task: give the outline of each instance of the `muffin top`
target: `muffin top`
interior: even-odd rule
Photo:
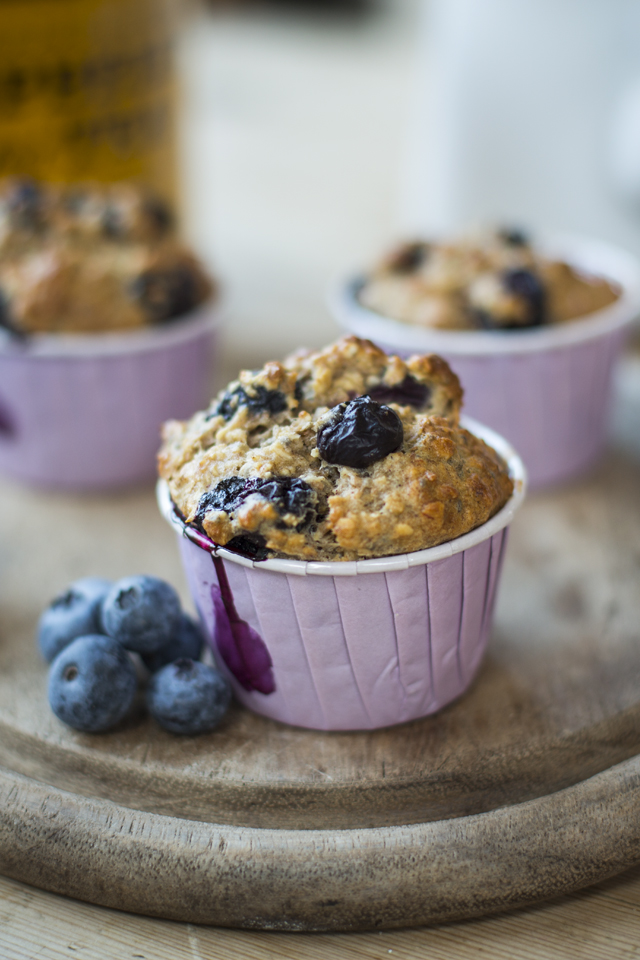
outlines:
[[[513,488],[506,466],[494,450],[458,425],[462,394],[458,378],[438,355],[414,356],[407,360],[387,355],[370,342],[348,335],[318,353],[300,352],[281,362],[268,362],[260,371],[244,371],[209,406],[186,422],[169,421],[164,427],[158,468],[182,517],[217,543],[257,560],[273,556],[306,560],[343,561],[418,551],[460,536],[485,522],[505,504]]]
[[[620,289],[605,279],[580,273],[567,263],[547,259],[534,250],[527,236],[522,231],[504,229],[484,231],[441,243],[418,241],[404,244],[383,258],[368,275],[359,293],[361,303],[373,311],[393,319],[429,328],[456,330],[488,329],[493,330],[517,330],[553,323],[561,323],[590,314],[613,303],[620,295]]]
[[[57,186],[45,185],[28,180],[8,179],[0,182],[0,326],[19,334],[70,332],[85,333],[123,330],[164,323],[189,312],[213,294],[213,284],[193,254],[175,239],[172,214],[163,201],[133,184]]]

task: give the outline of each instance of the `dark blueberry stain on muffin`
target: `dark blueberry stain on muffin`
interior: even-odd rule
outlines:
[[[193,522],[201,529],[207,513],[214,511],[223,511],[230,514],[237,510],[247,498],[253,494],[258,494],[274,505],[280,516],[292,515],[299,520],[294,529],[301,530],[316,519],[315,505],[318,499],[315,491],[304,481],[297,478],[281,477],[271,479],[230,477],[222,480],[212,489],[201,497]]]
[[[225,546],[224,548],[253,560],[266,560],[269,556],[269,552],[266,548],[266,540],[261,534],[251,533],[253,534],[241,535],[232,538]]]
[[[162,323],[185,314],[194,308],[199,303],[199,292],[197,279],[193,271],[181,263],[171,267],[144,270],[134,281],[132,287],[132,296],[138,301],[153,323]]]
[[[529,269],[515,269],[504,272],[503,281],[506,290],[521,299],[526,304],[527,326],[533,326],[541,325],[545,320],[546,297],[544,285],[539,277]]]
[[[485,329],[492,330],[512,330],[525,329],[542,325],[547,321],[546,292],[541,279],[532,271],[525,268],[504,271],[501,275],[500,280],[505,293],[516,298],[522,306],[522,312],[510,319],[508,316],[500,316],[485,308],[474,308],[471,312],[476,324]]]
[[[429,252],[429,244],[422,242],[413,242],[403,246],[394,254],[392,254],[388,262],[388,267],[390,271],[399,274],[410,274],[416,271],[426,262]]]
[[[421,383],[408,373],[402,382],[392,386],[382,383],[369,390],[367,395],[377,402],[384,404],[394,403],[405,406],[409,405],[419,410],[427,406],[431,396],[431,389],[426,385]]]
[[[317,447],[322,459],[330,463],[355,468],[364,468],[382,459],[399,448],[403,441],[403,429],[401,420],[391,408],[381,404],[366,395],[333,408],[331,418],[320,427],[317,436]]]
[[[31,231],[40,231],[44,225],[44,202],[42,193],[37,183],[29,179],[23,179],[14,183],[7,198],[7,207],[11,223],[14,228]]]
[[[159,197],[150,197],[145,199],[143,206],[144,213],[158,234],[165,234],[174,228],[175,224],[175,219],[171,210],[167,204]]]
[[[524,247],[530,245],[530,239],[528,235],[524,230],[517,228],[511,228],[507,227],[499,230],[498,232],[498,236],[501,241],[508,246],[517,247]]]
[[[106,237],[115,240],[120,240],[125,238],[128,232],[127,227],[122,215],[122,211],[114,203],[107,203],[102,213],[100,220],[100,226],[103,233]]]
[[[263,497],[274,505],[281,516],[291,515],[300,519],[294,528],[299,531],[310,524],[316,517],[315,505],[317,501],[317,495],[310,485],[301,479],[284,477],[261,482],[257,492]]]
[[[73,215],[79,215],[87,200],[86,192],[77,188],[69,189],[62,199],[62,206],[64,210]]]
[[[225,393],[212,414],[208,415],[207,420],[217,415],[221,416],[227,421],[231,419],[240,407],[247,407],[252,414],[268,413],[270,415],[275,415],[287,409],[287,398],[282,392],[275,390],[270,390],[260,385],[253,388],[253,393],[248,393],[243,387],[239,386]]]
[[[238,477],[232,477],[221,480],[212,490],[205,493],[200,499],[194,521],[197,525],[201,524],[207,512],[214,510],[230,513],[239,506],[246,497],[256,490],[257,480],[249,480]]]

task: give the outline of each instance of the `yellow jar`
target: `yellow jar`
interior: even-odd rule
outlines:
[[[133,178],[146,182],[173,200],[175,187],[174,79],[172,69],[172,12],[169,0],[0,0],[0,175],[28,175],[59,183],[91,179],[105,182]]]

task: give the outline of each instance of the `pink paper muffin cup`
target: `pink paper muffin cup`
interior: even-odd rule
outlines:
[[[419,552],[354,562],[252,561],[220,547],[185,524],[174,509],[166,482],[158,483],[159,509],[178,534],[182,558],[193,599],[199,612],[218,666],[228,676],[237,698],[250,710],[287,724],[325,731],[369,730],[409,721],[434,713],[461,695],[472,683],[487,644],[507,538],[507,528],[524,497],[526,480],[522,460],[500,436],[470,420],[464,424],[498,451],[508,464],[515,490],[506,505],[486,523],[460,538]]]
[[[0,344],[0,474],[43,487],[80,491],[105,489],[154,479],[160,424],[170,418],[184,418],[208,403],[217,324],[217,312],[210,304],[167,326],[125,333],[85,335],[36,335],[20,343],[6,338]]]
[[[364,281],[362,276],[340,284],[330,295],[330,306],[335,319],[348,331],[371,340],[390,353],[406,357],[414,353],[436,353],[445,358],[460,379],[465,391],[464,408],[469,415],[490,426],[516,447],[525,462],[531,488],[537,488],[577,476],[591,466],[602,452],[606,442],[614,367],[620,356],[628,330],[640,310],[640,264],[628,253],[603,243],[579,238],[566,238],[542,246],[546,254],[559,258],[588,273],[606,277],[619,285],[622,294],[616,303],[593,314],[561,324],[515,332],[431,330],[397,321],[368,310],[357,298]]]

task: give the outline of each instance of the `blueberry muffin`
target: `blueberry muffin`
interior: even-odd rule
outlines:
[[[183,518],[221,545],[255,559],[278,557],[324,561],[343,561],[417,551],[457,537],[484,523],[504,505],[513,491],[507,468],[493,450],[458,424],[463,391],[448,365],[436,355],[401,358],[388,356],[370,342],[349,335],[317,353],[298,353],[281,362],[269,362],[260,371],[244,371],[208,408],[185,422],[171,421],[165,424],[159,460],[160,475],[168,482],[173,502]]]
[[[0,182],[0,325],[18,334],[49,333],[86,333],[133,329],[164,323],[185,314],[213,295],[213,285],[195,256],[175,240],[172,216],[164,202],[132,184],[109,185],[47,186],[32,181],[11,179]]]
[[[438,243],[416,242],[405,244],[384,258],[368,275],[359,293],[361,304],[386,317],[425,327],[455,330],[489,329],[496,330],[519,330],[552,323],[560,323],[590,314],[614,302],[621,292],[607,280],[580,273],[566,263],[548,260],[534,250],[526,235],[517,230],[495,230],[467,236],[451,242]]]

